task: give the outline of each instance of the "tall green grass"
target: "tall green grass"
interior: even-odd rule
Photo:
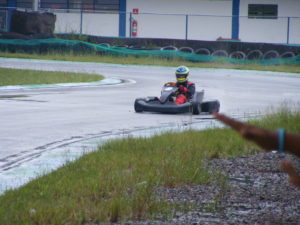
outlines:
[[[221,157],[235,157],[261,151],[256,145],[245,141],[234,131],[228,128],[218,129],[211,129],[203,131],[195,131],[191,130],[181,133],[174,133],[170,132],[150,138],[130,138],[111,141],[104,145],[99,147],[98,151],[85,155],[75,162],[68,163],[63,167],[47,175],[43,176],[16,190],[10,190],[0,197],[0,224],[76,224],[104,222],[122,222],[131,220],[164,219],[172,217],[176,211],[187,210],[194,205],[182,205],[178,202],[168,203],[157,197],[157,187],[173,187],[192,184],[203,184],[218,180],[224,185],[224,178],[215,173],[211,173],[204,162],[212,158]],[[284,109],[272,115],[268,115],[261,120],[251,122],[259,126],[274,129],[281,127],[285,128],[290,132],[300,132],[300,112],[294,112]]]
[[[103,76],[94,74],[73,73],[65,72],[56,72],[40,71],[28,70],[10,69],[0,68],[0,86],[15,85],[24,85],[45,84],[68,83],[89,82],[98,81],[103,79]]]
[[[221,62],[196,62],[186,61],[182,59],[170,59],[155,57],[145,57],[141,56],[137,57],[133,56],[125,56],[127,57],[118,56],[100,55],[95,53],[83,54],[79,54],[75,52],[58,53],[54,52],[50,52],[45,54],[41,54],[33,53],[31,54],[19,52],[14,53],[4,52],[0,52],[0,57],[15,58],[43,59],[48,60],[63,60],[68,61],[91,62],[97,62],[108,63],[123,64],[146,65],[169,66],[177,66],[183,64],[189,67],[208,68],[224,68],[231,69],[254,70],[270,71],[283,72],[300,73],[300,66],[295,64],[283,65],[264,65],[257,63],[238,64],[234,64],[225,61]]]

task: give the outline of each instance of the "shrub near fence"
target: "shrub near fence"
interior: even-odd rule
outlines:
[[[200,52],[194,53],[186,51],[181,51],[177,48],[171,48],[169,45],[168,48],[155,47],[149,48],[135,48],[131,45],[119,45],[115,46],[108,43],[92,43],[83,41],[52,38],[47,39],[35,39],[31,40],[9,39],[0,39],[0,50],[6,52],[14,52],[37,53],[60,52],[67,53],[65,52],[78,53],[95,53],[101,55],[124,56],[147,57],[156,57],[172,59],[178,58],[194,62],[212,62],[219,61],[233,63],[245,63],[254,62],[267,65],[282,64],[300,64],[300,55],[289,57],[280,58],[278,54],[275,54],[275,50],[268,51],[262,56],[266,58],[261,58],[260,54],[257,55],[260,56],[247,59],[244,56],[241,52],[232,52],[229,54],[224,50],[218,50],[217,54],[200,54]],[[250,51],[247,56],[248,57],[255,52]],[[235,53],[237,56],[233,57]],[[269,54],[268,58],[265,56]]]

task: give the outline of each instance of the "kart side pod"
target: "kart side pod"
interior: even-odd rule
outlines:
[[[145,111],[145,112],[168,113],[172,114],[179,113],[191,113],[195,114],[206,113],[218,112],[220,107],[220,104],[218,100],[205,101],[204,103],[203,99],[204,95],[204,90],[198,92],[197,91],[191,100],[191,101],[181,104],[175,104],[174,101],[163,101],[160,99],[156,97],[138,98],[135,100],[134,107],[136,112],[141,112]]]

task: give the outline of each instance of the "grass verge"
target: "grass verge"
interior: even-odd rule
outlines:
[[[188,210],[192,205],[182,207],[179,202],[167,203],[156,197],[156,187],[171,187],[183,185],[208,183],[215,179],[221,179],[221,183],[224,178],[208,172],[208,168],[205,168],[203,162],[211,158],[222,157],[234,157],[259,151],[258,147],[242,139],[231,129],[225,128],[223,129],[211,129],[203,131],[195,131],[191,130],[181,133],[167,133],[149,138],[132,138],[111,141],[104,145],[99,147],[98,151],[85,155],[75,162],[68,163],[63,167],[47,175],[43,176],[16,190],[10,190],[0,197],[0,224],[76,224],[106,222],[122,222],[130,220],[165,219],[172,217],[176,211]],[[276,113],[265,117],[261,120],[251,122],[265,128],[274,129],[282,126],[290,132],[300,132],[300,112],[293,113],[286,108]]]
[[[126,56],[128,57],[116,56],[100,55],[95,53],[85,54],[71,53],[73,52],[65,53],[56,53],[38,54],[16,53],[0,52],[0,57],[15,58],[54,60],[89,62],[113,63],[118,64],[148,65],[165,66],[172,66],[176,67],[183,64],[189,67],[208,68],[225,68],[230,69],[253,70],[270,71],[281,72],[300,73],[300,66],[295,64],[281,65],[264,65],[256,63],[234,64],[225,61],[215,62],[197,62],[185,61],[182,59],[169,59],[154,57],[142,57]]]
[[[10,69],[0,68],[0,86],[17,85],[26,85],[45,84],[68,83],[91,82],[95,81],[99,81],[103,79],[103,76],[94,74],[73,73],[61,72],[36,71],[32,70],[24,70]]]

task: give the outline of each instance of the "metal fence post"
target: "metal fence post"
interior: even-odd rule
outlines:
[[[38,11],[38,0],[33,0],[32,6],[33,10],[34,11]]]
[[[129,29],[130,27],[129,32],[130,33],[129,36],[131,39],[132,35],[132,14],[130,11],[130,15],[129,22],[130,20]]]
[[[83,10],[81,6],[80,13],[80,34],[82,34],[83,18]]]
[[[290,17],[286,18],[288,19],[287,22],[287,44],[289,44],[290,28]]]
[[[188,38],[188,15],[186,15],[186,31],[185,34],[186,32],[185,37],[186,41]]]
[[[8,0],[7,3],[8,8],[7,15],[7,22],[8,20],[7,27],[7,31],[11,31],[11,19],[13,11],[16,9],[17,5],[16,6],[16,1],[12,0]]]

